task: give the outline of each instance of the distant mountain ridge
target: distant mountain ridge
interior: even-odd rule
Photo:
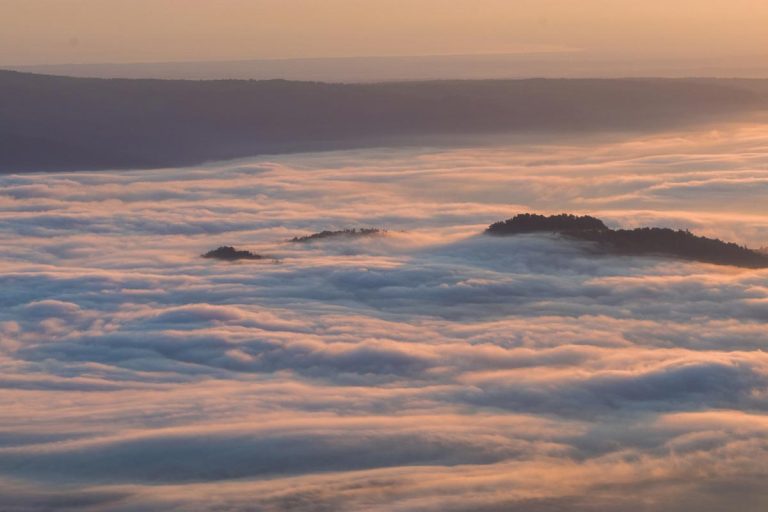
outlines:
[[[431,141],[463,136],[511,133],[589,133],[662,129],[703,121],[726,118],[768,108],[768,90],[761,81],[705,80],[616,79],[553,79],[401,82],[366,84],[338,84],[310,82],[226,80],[210,81],[71,78],[0,71],[0,172],[144,168],[177,166],[263,154],[413,144],[432,136]]]
[[[305,81],[368,82],[460,79],[465,80],[540,78],[614,78],[648,76],[670,78],[701,77],[729,77],[768,78],[768,55],[735,55],[726,59],[712,56],[696,59],[675,58],[663,59],[622,58],[618,56],[588,52],[549,48],[544,51],[528,51],[509,53],[441,55],[338,57],[238,60],[65,64],[14,66],[14,70],[31,73],[99,78],[146,78],[208,80],[219,79],[281,79]]]

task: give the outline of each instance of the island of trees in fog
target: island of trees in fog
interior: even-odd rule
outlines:
[[[210,259],[215,259],[228,261],[247,260],[261,260],[267,257],[244,250],[239,250],[231,246],[221,246],[202,255],[203,258]]]
[[[647,256],[667,256],[708,263],[753,268],[768,268],[768,255],[736,244],[715,239],[697,236],[686,230],[675,230],[667,228],[647,227],[632,229],[610,229],[599,219],[589,216],[576,216],[569,214],[546,216],[531,214],[520,214],[510,219],[495,223],[488,227],[486,234],[497,236],[504,236],[534,233],[556,233],[572,239],[596,243],[601,250],[609,254]]]
[[[645,227],[633,229],[611,229],[600,219],[586,215],[563,214],[548,216],[527,213],[502,221],[493,223],[485,230],[485,234],[495,236],[508,236],[541,233],[552,233],[574,240],[593,243],[595,249],[604,254],[635,256],[662,256],[722,265],[729,265],[750,268],[768,268],[768,253],[763,249],[754,250],[737,244],[695,235],[689,231],[655,227]],[[327,230],[290,239],[289,243],[306,243],[325,240],[339,242],[350,239],[387,234],[387,230],[375,228],[353,228],[340,230]],[[229,261],[267,259],[267,257],[229,246],[222,246],[201,256],[205,258]]]
[[[344,237],[347,238],[356,238],[372,236],[386,233],[386,230],[383,230],[375,228],[354,228],[350,229],[338,230],[334,231],[326,230],[316,233],[304,236],[295,237],[288,241],[295,243],[301,243],[310,242],[332,238]]]

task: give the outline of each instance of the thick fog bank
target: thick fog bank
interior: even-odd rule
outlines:
[[[576,244],[544,233],[498,238],[478,235],[489,223],[524,212],[596,214],[610,227],[669,226],[758,247],[768,245],[768,133],[761,124],[608,141],[438,150],[377,150],[306,154],[160,171],[18,174],[0,178],[0,510],[147,510],[610,511],[765,510],[768,469],[768,272],[657,258],[593,255]],[[309,233],[367,227],[387,229],[386,235],[288,242]],[[231,262],[200,258],[207,250],[229,245],[271,258]]]

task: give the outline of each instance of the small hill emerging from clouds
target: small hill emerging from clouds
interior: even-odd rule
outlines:
[[[208,252],[202,255],[202,258],[223,260],[227,261],[248,260],[261,260],[266,258],[264,256],[252,253],[246,250],[238,250],[230,246],[223,246]]]
[[[290,242],[297,243],[304,243],[328,239],[331,238],[355,238],[366,237],[385,234],[387,230],[382,230],[374,228],[366,228],[358,229],[349,229],[334,231],[327,230],[309,235],[291,238]]]
[[[714,264],[729,265],[750,268],[768,268],[768,255],[733,243],[694,235],[688,231],[654,227],[647,227],[628,230],[623,229],[615,230],[610,229],[599,219],[589,216],[577,216],[566,214],[547,216],[532,214],[521,214],[505,221],[494,223],[486,230],[486,234],[497,236],[505,236],[534,233],[556,233],[572,239],[596,243],[606,253],[622,255],[672,257]]]
[[[605,231],[610,230],[601,220],[590,216],[575,216],[571,214],[562,214],[550,216],[531,214],[520,214],[510,219],[492,224],[487,230],[487,234],[498,235],[505,235],[542,232],[551,232],[564,233],[590,231]]]

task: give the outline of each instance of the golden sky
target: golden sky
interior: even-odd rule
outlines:
[[[756,55],[768,53],[768,0],[150,0],[0,0],[0,64],[11,65],[69,63],[195,60],[227,60],[261,58],[496,53],[569,49],[604,54],[658,58],[725,57],[731,55]]]

